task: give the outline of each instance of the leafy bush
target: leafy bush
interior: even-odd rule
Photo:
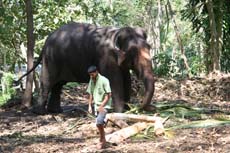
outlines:
[[[173,67],[175,63],[175,61],[166,53],[160,53],[158,54],[153,57],[154,69],[154,74],[158,76],[170,76],[173,71]]]
[[[190,64],[191,72],[193,75],[197,75],[205,71],[205,66],[202,62],[202,61],[201,57],[197,56],[194,56],[190,58],[191,63]]]
[[[3,75],[1,79],[1,83],[2,91],[0,93],[0,106],[6,103],[7,101],[8,100],[13,97],[16,93],[16,91],[13,87],[14,75],[11,73],[3,73]]]

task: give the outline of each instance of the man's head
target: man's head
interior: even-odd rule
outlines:
[[[98,71],[96,66],[93,65],[88,68],[88,72],[89,74],[92,79],[96,79],[97,75],[98,75]]]

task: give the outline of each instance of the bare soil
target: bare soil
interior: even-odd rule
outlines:
[[[73,88],[63,90],[62,99],[62,107],[64,112],[60,114],[56,114],[38,115],[34,114],[29,110],[20,110],[20,99],[11,100],[8,105],[0,109],[0,152],[7,153],[66,153],[93,153],[97,152],[114,153],[173,153],[177,152],[186,153],[194,152],[199,153],[230,153],[230,125],[225,125],[213,127],[181,128],[167,131],[166,135],[157,137],[150,133],[144,136],[135,136],[125,140],[117,144],[108,143],[106,148],[101,150],[96,149],[96,145],[98,141],[98,134],[94,122],[95,118],[87,114],[87,96],[85,92],[86,85],[84,84]],[[155,94],[153,99],[153,103],[166,103],[170,104],[177,103],[182,103],[194,107],[219,110],[217,113],[211,113],[206,116],[209,119],[216,115],[220,114],[229,117],[230,107],[230,75],[220,75],[215,77],[205,78],[196,78],[188,80],[158,79],[155,85]],[[133,79],[133,91],[131,103],[135,104],[141,100],[143,92],[143,85],[135,79]],[[165,128],[181,123],[188,123],[195,120],[199,120],[202,118],[179,118],[171,117],[165,123]],[[107,134],[119,129],[109,124],[106,128]],[[148,112],[149,116],[157,112]],[[161,111],[155,110],[159,113]]]

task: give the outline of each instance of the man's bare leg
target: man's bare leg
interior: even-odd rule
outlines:
[[[104,125],[99,124],[98,126],[97,124],[98,131],[99,129],[100,141],[99,139],[100,142],[98,146],[98,149],[103,149],[105,147],[106,141],[105,136]]]

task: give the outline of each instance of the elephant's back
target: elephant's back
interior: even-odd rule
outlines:
[[[61,75],[61,78],[66,78],[66,75],[68,75],[68,78],[77,78],[77,80],[81,82],[85,82],[86,77],[88,82],[87,68],[91,65],[98,65],[101,56],[104,56],[109,50],[110,46],[112,46],[110,42],[113,34],[115,30],[109,27],[98,27],[94,25],[88,24],[77,23],[73,22],[65,25],[61,27],[55,31],[47,38],[45,46],[45,55],[49,63],[50,67],[55,67],[54,69],[59,69],[55,74],[57,73]],[[51,70],[49,71],[55,71]]]
[[[89,56],[94,52],[92,48],[95,48],[95,44],[93,38],[89,35],[92,35],[91,29],[95,29],[97,27],[92,25],[72,22],[68,24],[64,25],[55,31],[51,34],[49,36],[46,41],[45,46],[45,52],[48,57],[50,57],[54,59],[60,58],[62,59],[69,58],[73,56],[78,57],[77,55],[82,56]]]
[[[95,49],[95,45],[94,41],[90,35],[92,35],[92,29],[96,28],[95,26],[88,24],[74,23],[70,23],[61,27],[55,31],[47,38],[45,46],[45,51],[43,56],[46,56],[46,60],[48,61],[49,65],[49,72],[56,77],[61,80],[69,81],[86,82],[88,81],[89,77],[87,73],[87,68],[92,64],[97,62],[96,57],[97,57]]]
[[[73,55],[78,55],[79,57],[84,59],[85,58],[81,56],[86,56],[89,58],[96,56],[104,51],[114,47],[113,42],[114,37],[115,33],[117,30],[116,28],[108,27],[98,27],[94,25],[90,24],[71,22],[71,23],[64,25],[55,31],[47,38],[45,46],[47,55],[48,54],[50,54],[50,56],[58,56],[55,58],[59,58],[61,54],[62,59],[66,57],[68,58]]]
[[[71,23],[64,25],[52,33],[47,39],[46,44],[49,45],[53,46],[55,45],[59,47],[60,48],[64,48],[72,45],[76,46],[77,45],[79,46],[88,42],[85,42],[89,40],[94,38],[90,37],[94,35],[92,33],[94,28],[95,30],[97,27],[90,24],[86,24],[71,22],[73,23]]]

